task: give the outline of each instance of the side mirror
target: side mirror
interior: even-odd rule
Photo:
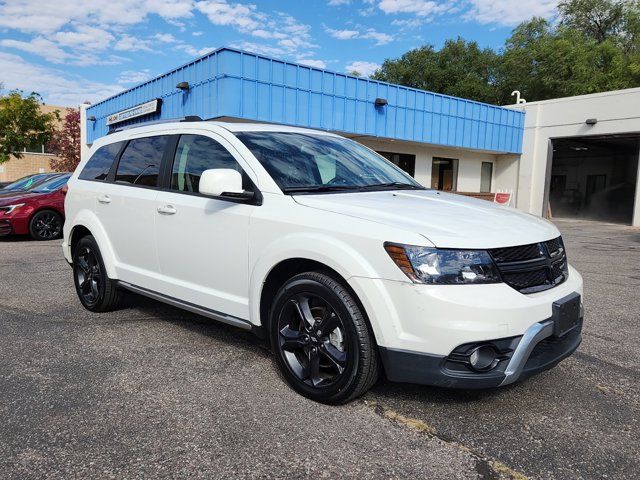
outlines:
[[[68,192],[68,185],[65,184],[61,189],[61,193],[64,195],[66,195]]]
[[[200,177],[199,188],[199,192],[204,195],[220,197],[227,197],[247,200],[253,198],[255,193],[244,191],[242,187],[242,177],[241,173],[233,169],[210,169],[204,171]]]

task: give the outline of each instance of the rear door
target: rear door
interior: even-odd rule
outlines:
[[[164,282],[163,293],[214,311],[245,319],[249,319],[248,304],[248,234],[250,217],[257,205],[202,195],[198,192],[200,176],[204,170],[216,168],[231,168],[242,172],[246,189],[254,188],[250,175],[255,175],[240,164],[244,162],[223,137],[208,132],[202,135],[194,134],[181,135],[177,144],[173,161],[168,162],[167,188],[159,193],[156,202],[156,220],[159,263]]]
[[[116,270],[120,279],[145,288],[154,289],[158,286],[157,280],[159,269],[155,237],[156,201],[162,159],[170,139],[168,134],[131,139],[121,153],[119,161],[109,174],[109,181],[101,184],[96,199],[96,212],[104,226],[116,256]]]

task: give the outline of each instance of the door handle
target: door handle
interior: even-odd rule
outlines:
[[[105,204],[111,203],[111,198],[107,195],[101,195],[97,197],[98,202]]]
[[[157,212],[161,214],[170,215],[176,214],[177,212],[176,208],[171,205],[166,205],[157,208]]]

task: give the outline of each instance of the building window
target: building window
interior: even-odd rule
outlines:
[[[481,171],[480,193],[487,193],[491,192],[492,183],[493,163],[491,162],[482,162]]]
[[[431,188],[446,191],[456,191],[457,189],[458,166],[459,160],[457,159],[434,157],[432,163]]]
[[[378,151],[377,153],[381,155],[393,163],[407,173],[413,177],[415,176],[415,165],[416,157],[415,155]]]

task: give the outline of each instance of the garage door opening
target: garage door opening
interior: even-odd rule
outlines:
[[[552,140],[553,152],[550,176],[548,180],[548,199],[550,212],[553,217],[566,218],[576,218],[628,224],[632,223],[637,180],[640,137],[576,137]]]

